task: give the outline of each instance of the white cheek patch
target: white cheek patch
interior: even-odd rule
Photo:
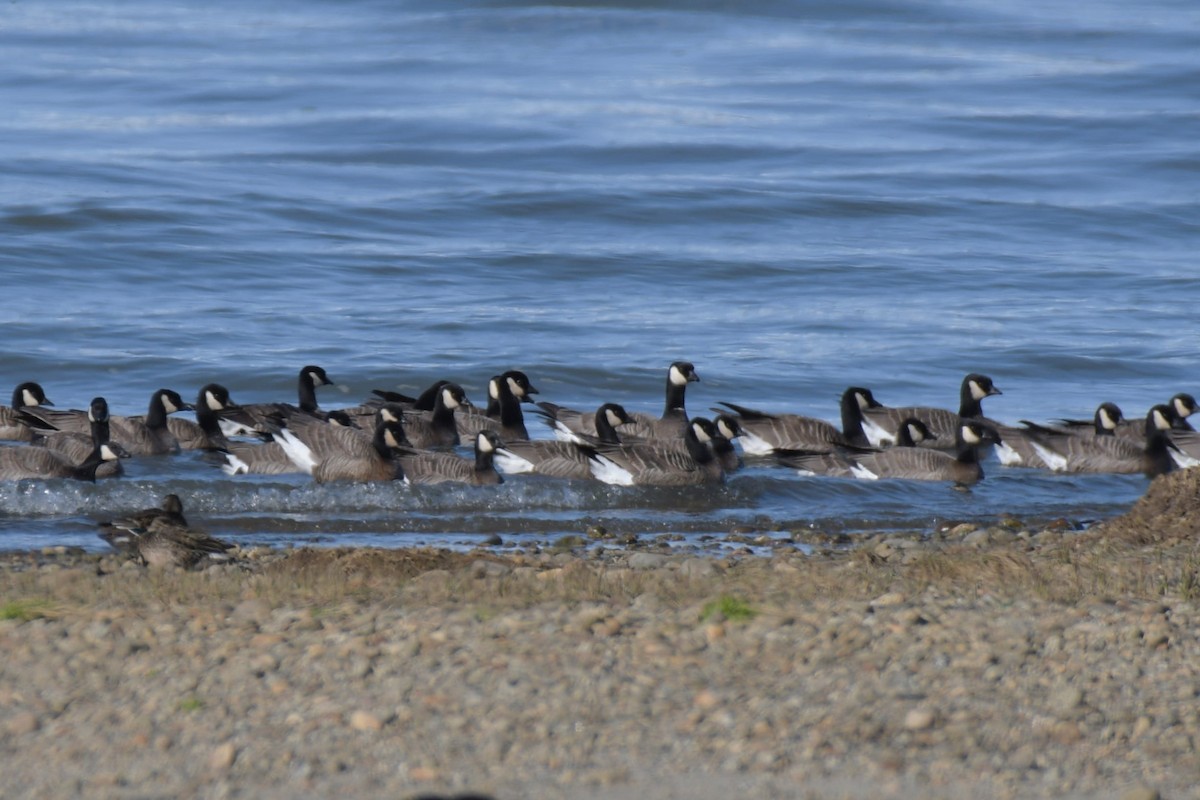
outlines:
[[[401,418],[396,415],[391,409],[385,407],[380,410],[380,417],[383,421],[390,422],[401,422]]]
[[[1155,427],[1160,430],[1168,430],[1171,426],[1170,422],[1162,412],[1156,409],[1153,413],[1154,423]]]
[[[606,417],[610,426],[615,427],[625,423],[611,410],[606,408],[605,413]]]
[[[857,391],[854,396],[859,409],[864,411],[872,407],[871,404],[866,395]]]
[[[673,385],[679,386],[686,385],[688,378],[678,367],[672,366],[670,369],[670,380]]]
[[[309,379],[316,385],[325,385],[328,381],[316,372],[309,372],[308,375]]]
[[[481,453],[490,453],[494,452],[495,448],[491,441],[487,436],[480,434],[477,440],[477,447]]]
[[[114,461],[119,459],[120,457],[114,449],[107,444],[103,444],[100,451],[102,460],[107,461]]]
[[[506,379],[510,390],[514,395],[520,398],[526,396],[526,393],[524,389],[517,381],[510,377]]]
[[[908,437],[914,442],[920,442],[924,440],[925,436],[917,426],[910,424],[906,425]]]
[[[384,436],[385,442],[389,448],[397,448],[401,446],[397,439],[393,430],[389,428],[384,430]]]
[[[988,392],[976,381],[971,381],[970,385],[972,397],[976,400],[981,400],[988,396]]]
[[[731,440],[738,437],[740,435],[730,427],[727,424],[724,420],[719,420],[717,424],[719,433],[726,438]]]
[[[442,394],[444,406],[453,409],[459,407],[460,403],[454,396],[453,392],[449,390],[443,390]]]
[[[1117,426],[1117,421],[1112,416],[1108,409],[1101,409],[1100,414],[1102,428],[1106,430],[1115,430]]]
[[[1174,400],[1174,406],[1177,414],[1181,417],[1185,418],[1191,415],[1196,410],[1188,403],[1179,397]]]
[[[166,414],[170,414],[175,413],[181,409],[168,397],[164,395],[161,398],[161,404]]]
[[[225,408],[225,405],[216,396],[211,390],[205,392],[205,403],[210,410],[215,411],[219,411]]]
[[[32,391],[28,389],[24,389],[22,392],[23,400],[23,405],[28,406],[38,406],[40,403],[39,399],[36,397]]]
[[[975,430],[969,426],[964,426],[962,429],[962,435],[963,441],[969,444],[974,445],[980,444],[982,440]]]
[[[693,423],[692,428],[694,433],[699,441],[704,442],[710,442],[711,438],[703,428],[699,425]]]
[[[499,383],[494,379],[489,381],[488,388],[489,397],[494,400],[499,400]]]

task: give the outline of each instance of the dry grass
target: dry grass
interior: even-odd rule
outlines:
[[[1200,471],[1195,470],[1158,480],[1129,514],[1090,533],[1064,534],[1060,542],[1026,552],[1021,543],[980,548],[963,545],[918,548],[905,557],[882,560],[865,548],[830,556],[790,555],[719,562],[714,575],[690,576],[673,569],[635,570],[583,559],[552,567],[529,557],[431,550],[303,549],[291,551],[252,571],[159,572],[127,567],[99,575],[97,557],[78,559],[66,569],[0,570],[0,607],[9,607],[8,619],[29,619],[77,609],[231,606],[253,598],[275,607],[331,608],[348,604],[377,604],[412,608],[456,605],[478,609],[485,614],[546,603],[567,604],[594,602],[621,605],[648,593],[670,607],[702,604],[727,595],[758,607],[831,600],[868,602],[888,590],[915,596],[929,590],[955,597],[1031,598],[1065,604],[1096,600],[1200,599]],[[488,568],[489,561],[506,565],[503,569]]]

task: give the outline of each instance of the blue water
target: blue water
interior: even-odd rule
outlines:
[[[292,399],[299,366],[320,363],[340,385],[321,394],[324,407],[355,403],[379,386],[413,393],[439,377],[456,379],[480,402],[489,375],[522,367],[546,399],[588,409],[607,399],[657,413],[667,363],[686,357],[702,376],[687,398],[693,414],[723,400],[834,419],[845,386],[868,385],[884,403],[954,406],[963,373],[987,372],[1003,391],[985,410],[1002,421],[1087,416],[1104,399],[1135,415],[1181,390],[1200,394],[1196,373],[1200,191],[1200,5],[1182,0],[1057,6],[1034,2],[644,3],[170,3],[130,1],[117,4],[12,2],[0,23],[0,164],[0,386],[38,379],[58,407],[81,407],[102,394],[116,413],[139,413],[160,385],[192,397],[204,382],[222,382],[240,402]],[[1121,513],[1146,489],[1140,476],[1060,476],[988,465],[988,479],[970,494],[938,486],[809,479],[762,465],[735,476],[720,490],[647,491],[514,478],[496,490],[315,486],[306,479],[234,479],[187,455],[132,463],[127,478],[90,485],[27,482],[0,486],[0,548],[71,544],[100,548],[93,522],[179,492],[198,523],[239,541],[400,544],[470,542],[493,530],[512,541],[578,531],[591,524],[637,533],[722,534],[734,527],[928,530],[945,520],[1020,517],[1088,521]]]

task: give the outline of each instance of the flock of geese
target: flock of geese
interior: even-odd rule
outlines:
[[[987,375],[972,373],[963,378],[958,409],[884,406],[864,387],[847,387],[840,401],[841,427],[819,418],[791,413],[771,413],[724,401],[711,418],[688,416],[685,400],[688,384],[700,380],[692,363],[677,360],[668,367],[663,414],[632,413],[609,401],[592,410],[576,410],[533,398],[538,392],[526,374],[516,369],[490,378],[486,407],[473,406],[460,384],[439,380],[415,398],[381,389],[359,405],[332,410],[319,406],[317,388],[334,385],[323,368],[310,365],[299,370],[297,402],[237,404],[222,384],[206,384],[191,404],[170,388],[153,392],[145,415],[111,415],[104,397],[96,397],[87,409],[56,409],[38,383],[23,383],[14,390],[11,407],[0,406],[0,438],[16,443],[0,447],[0,480],[67,478],[92,481],[122,474],[122,459],[197,451],[228,475],[306,473],[316,481],[499,484],[505,474],[531,474],[625,485],[680,486],[721,482],[749,457],[792,468],[803,474],[862,479],[934,480],[968,487],[984,478],[981,461],[994,456],[1001,464],[1071,472],[1143,473],[1150,476],[1200,464],[1200,436],[1187,421],[1197,408],[1194,397],[1181,392],[1137,419],[1126,419],[1116,404],[1101,403],[1092,419],[1006,425],[983,415],[982,400],[1002,393]],[[205,559],[227,558],[231,545],[188,527],[179,497],[169,494],[163,505],[102,525],[101,538],[149,564],[193,564]],[[525,410],[553,430],[554,438],[530,437]],[[460,444],[473,448],[470,457],[456,452]],[[177,414],[194,411],[194,421]]]

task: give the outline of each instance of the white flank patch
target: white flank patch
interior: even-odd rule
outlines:
[[[318,462],[313,457],[310,448],[289,431],[285,429],[274,437],[291,461],[298,467],[311,475]]]
[[[878,480],[879,476],[863,466],[858,464],[851,465],[851,472],[855,478],[862,480]]]
[[[1001,441],[995,448],[996,455],[1000,463],[1005,466],[1023,466],[1024,462],[1023,457],[1018,452],[1005,442]]]
[[[256,435],[254,431],[242,424],[228,419],[218,419],[219,426],[223,434],[228,437],[247,436],[251,436]]]
[[[872,419],[864,416],[862,423],[863,431],[871,445],[874,447],[883,447],[893,444],[895,438],[893,434],[882,427]]]
[[[248,465],[241,459],[231,453],[224,453],[224,461],[221,466],[222,471],[226,474],[231,476],[245,474],[249,474],[250,471]]]
[[[552,420],[551,425],[555,438],[559,441],[568,442],[578,444],[585,444],[584,440],[575,432],[558,420]]]
[[[1200,466],[1200,460],[1192,456],[1187,453],[1178,451],[1172,448],[1169,448],[1170,455],[1177,466],[1184,469]]]
[[[761,437],[747,430],[745,430],[738,440],[744,452],[753,455],[768,455],[772,453],[774,449],[772,445]]]
[[[502,448],[496,450],[494,460],[495,465],[498,470],[506,474],[520,474],[533,473],[535,466],[533,462],[506,449]]]
[[[1040,458],[1044,461],[1048,468],[1054,471],[1062,472],[1067,470],[1068,462],[1066,457],[1036,442],[1031,442],[1031,445]]]
[[[603,455],[597,455],[589,460],[589,467],[594,477],[602,482],[612,485],[630,486],[634,485],[634,479],[630,472]]]

